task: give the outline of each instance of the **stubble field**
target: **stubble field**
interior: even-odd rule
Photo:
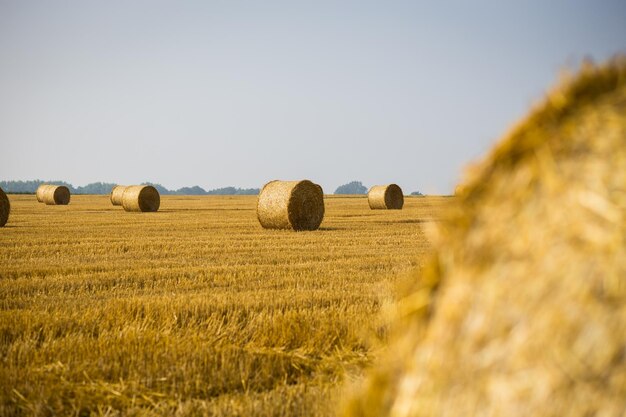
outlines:
[[[12,210],[8,225],[0,231],[0,415],[164,415],[319,416],[332,415],[346,379],[355,378],[384,346],[386,322],[380,310],[392,303],[396,282],[423,262],[430,247],[423,229],[438,218],[450,199],[443,197],[406,198],[403,211],[370,211],[365,197],[326,197],[326,216],[319,231],[311,232],[262,230],[256,218],[256,196],[226,197],[163,197],[158,213],[129,213],[111,205],[107,196],[73,196],[70,206],[47,206],[37,203],[34,196],[10,195]]]

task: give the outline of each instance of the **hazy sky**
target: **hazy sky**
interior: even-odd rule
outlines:
[[[123,183],[158,182],[169,188],[198,185],[206,189],[226,186],[259,187],[271,179],[310,179],[321,184],[328,193],[347,181],[360,180],[367,186],[395,181],[407,192],[450,193],[465,164],[479,157],[544,94],[563,68],[577,65],[584,56],[602,61],[618,51],[626,52],[626,1],[397,1],[52,1],[0,0],[0,179],[62,179],[77,185],[98,181]]]

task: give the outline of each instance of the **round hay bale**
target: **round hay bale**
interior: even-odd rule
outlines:
[[[376,185],[371,187],[368,193],[368,202],[371,209],[402,209],[404,201],[403,193],[400,187],[395,184],[390,184],[388,185]]]
[[[10,211],[10,202],[7,196],[4,191],[0,188],[0,227],[4,227],[7,222],[9,217]]]
[[[70,201],[70,193],[69,189],[65,186],[48,185],[43,189],[42,194],[42,202],[48,205],[68,205]]]
[[[257,206],[257,217],[263,228],[276,229],[292,229],[297,231],[318,229],[323,219],[325,210],[322,187],[308,180],[296,181],[281,181],[275,180],[266,184],[259,194]]]
[[[47,188],[51,186],[47,184],[42,184],[37,188],[36,193],[36,197],[38,202],[43,203],[44,201],[44,197],[43,197]]]
[[[388,354],[371,374],[360,394],[347,407],[348,416],[572,416],[624,416],[626,401],[626,57],[618,58],[603,67],[585,65],[577,77],[551,92],[545,101],[509,134],[471,174],[464,190],[434,237],[435,254],[428,267],[415,276],[411,289],[399,301]]]
[[[160,196],[155,187],[147,185],[141,185],[137,186],[129,186],[125,187],[122,197],[122,205],[125,211],[132,212],[157,212],[160,206]]]
[[[110,200],[113,206],[121,206],[122,204],[122,199],[124,191],[127,187],[128,186],[117,185],[112,188],[110,196]]]

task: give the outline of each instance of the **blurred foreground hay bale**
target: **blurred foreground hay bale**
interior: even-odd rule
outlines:
[[[122,199],[124,191],[127,187],[121,185],[117,185],[113,187],[111,191],[110,198],[112,205],[117,206],[121,206],[122,204]]]
[[[70,201],[70,192],[68,187],[64,186],[48,185],[40,186],[37,191],[38,195],[38,201],[40,197],[42,202],[48,205],[68,205]]]
[[[626,409],[626,58],[620,56],[601,68],[586,63],[578,76],[551,92],[543,104],[518,125],[471,174],[448,221],[438,229],[435,258],[398,305],[395,331],[388,353],[347,407],[348,416],[623,416]]]
[[[297,231],[306,230],[316,230],[320,225],[323,219],[325,210],[322,187],[308,180],[296,181],[281,181],[275,180],[266,184],[259,194],[257,206],[257,217],[263,228],[278,229],[292,229]]]
[[[133,186],[129,186],[125,187],[122,196],[122,205],[125,211],[130,212],[157,212],[160,206],[160,195],[155,187],[147,185],[137,185]]]
[[[4,191],[0,188],[0,227],[4,227],[7,222],[9,217],[10,211],[10,203],[8,198]]]
[[[388,185],[376,185],[371,187],[368,193],[368,202],[371,209],[402,209],[404,201],[403,193],[400,187],[395,184],[390,184]]]

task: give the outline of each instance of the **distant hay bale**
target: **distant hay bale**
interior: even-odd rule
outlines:
[[[132,212],[157,212],[160,206],[160,196],[158,191],[153,186],[145,185],[140,185],[138,186],[129,186],[125,187],[122,197],[122,205],[125,211]]]
[[[395,184],[390,184],[388,185],[376,185],[371,187],[368,193],[368,202],[371,209],[402,209],[404,201],[403,193],[400,187]]]
[[[124,191],[126,187],[127,186],[117,185],[112,188],[110,196],[110,200],[113,206],[121,206],[122,204],[122,199]]]
[[[42,191],[42,202],[48,205],[68,205],[70,201],[70,193],[69,189],[65,186],[47,185]]]
[[[7,196],[4,191],[0,188],[0,227],[4,227],[8,220],[10,212],[10,202]]]
[[[469,173],[466,190],[458,197],[446,221],[440,224],[435,239],[435,256],[397,305],[396,321],[386,358],[374,369],[361,391],[347,406],[346,415],[407,417],[428,416],[571,416],[623,416],[626,409],[626,57],[620,57],[601,67],[585,64],[577,77],[552,91],[543,104],[512,130],[481,164]]]
[[[323,219],[325,210],[322,187],[308,180],[296,181],[279,181],[275,180],[266,184],[259,194],[257,206],[257,217],[263,228],[276,229],[292,229],[297,231],[318,229]]]
[[[36,191],[36,197],[38,202],[43,203],[44,201],[43,197],[45,193],[45,190],[51,185],[45,184],[40,184]]]

